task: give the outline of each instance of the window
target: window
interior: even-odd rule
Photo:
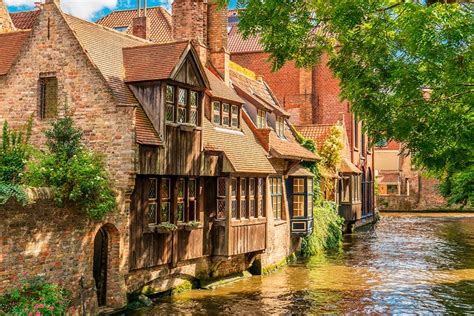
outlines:
[[[303,178],[296,178],[294,179],[293,180],[293,217],[304,217],[305,195],[305,182]]]
[[[261,129],[266,127],[266,112],[262,110],[257,110],[257,128]]]
[[[175,88],[172,86],[167,85],[166,90],[166,121],[170,122],[174,122],[174,113],[175,93]]]
[[[270,178],[271,195],[272,207],[274,215],[275,220],[281,220],[282,218],[282,181],[281,177]]]
[[[118,27],[114,27],[114,31],[115,30],[119,32],[123,32],[127,31],[128,27],[129,26],[120,26]]]
[[[232,178],[231,181],[231,218],[236,219],[237,217],[237,188],[238,190],[237,182],[237,178]]]
[[[264,198],[265,192],[264,183],[264,179],[262,178],[258,178],[257,193],[257,211],[258,217],[264,217]]]
[[[162,178],[164,179],[161,179],[160,191],[161,201],[160,221],[161,223],[168,222],[170,221],[171,201],[171,179],[167,178]]]
[[[222,103],[218,101],[212,101],[213,117],[213,123],[216,125],[220,125],[225,127],[240,128],[240,106],[236,105],[232,105],[227,103]]]
[[[240,118],[239,115],[239,107],[235,105],[232,105],[231,118],[231,127],[236,128],[238,128],[240,124],[239,123]]]
[[[158,182],[156,178],[153,178],[149,180],[148,201],[145,218],[147,226],[148,225],[157,223],[157,202],[158,196],[157,191],[157,184]]]
[[[247,182],[245,178],[240,178],[240,218],[247,218]]]
[[[40,119],[47,119],[56,117],[57,113],[58,95],[58,81],[56,77],[52,76],[45,76],[39,78],[39,107],[38,114]]]
[[[354,202],[360,202],[361,200],[361,179],[362,179],[360,175],[353,175],[352,178],[352,191],[353,189],[352,200]]]
[[[185,88],[172,86],[173,85],[166,85],[165,102],[166,100],[165,111],[166,121],[173,123],[187,123],[195,125],[199,125],[199,107],[200,97],[198,92],[190,90]]]
[[[314,195],[313,180],[312,178],[308,178],[307,181],[307,197],[308,213],[308,217],[312,217],[313,215],[313,205]]]
[[[256,194],[256,185],[255,180],[254,178],[250,178],[249,181],[249,217],[251,218],[255,218],[256,216],[256,202],[255,198]]]
[[[221,125],[221,106],[220,102],[215,101],[211,104],[213,104],[213,120],[214,124],[219,125]]]
[[[176,205],[177,210],[175,218],[177,223],[199,220],[198,211],[198,192],[197,188],[198,184],[197,179],[191,178],[179,178],[175,179],[167,178],[149,178],[146,182],[145,186],[147,197],[147,201],[145,217],[145,221],[148,225],[160,223],[169,223],[173,219],[171,215],[172,205]],[[176,195],[173,194],[174,190],[172,188],[175,184],[177,188]]]
[[[176,218],[177,216],[177,222],[183,222],[185,218],[185,190],[185,179],[181,178],[177,180],[177,188],[178,192],[177,199],[177,213]]]
[[[276,122],[276,131],[277,135],[281,138],[285,138],[284,132],[285,128],[285,124],[284,117],[280,116],[278,116]]]
[[[341,184],[342,182],[341,189],[341,202],[350,202],[350,177],[346,177],[348,176],[341,178]]]
[[[227,201],[226,203],[227,196],[227,187],[226,178],[218,178],[217,185],[217,218],[220,219],[224,219],[226,216]]]
[[[225,103],[223,103],[222,106],[222,125],[227,126],[231,125],[230,124],[230,105]]]
[[[387,185],[387,194],[392,194],[390,195],[398,194],[398,185],[394,184],[391,184]]]

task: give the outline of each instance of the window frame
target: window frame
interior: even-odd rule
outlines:
[[[282,116],[277,116],[276,121],[276,132],[278,137],[285,139],[285,118]]]
[[[216,126],[233,129],[241,129],[241,116],[242,106],[225,101],[217,100],[211,100],[212,114],[212,123]],[[237,107],[237,112],[235,115],[232,111]],[[228,106],[228,111],[224,109]],[[216,106],[218,106],[219,110],[216,109]],[[234,124],[236,121],[237,125]],[[218,118],[218,120],[215,119]],[[216,122],[219,121],[219,123]]]
[[[50,73],[45,74],[40,74],[38,81],[38,116],[40,120],[52,119],[56,118],[58,113],[59,93],[59,83],[56,74]],[[53,93],[53,97],[52,100],[48,97],[48,91],[51,87],[48,88],[49,85],[53,85],[54,89],[51,91],[49,93]],[[48,104],[48,102],[54,100],[54,104]]]
[[[266,116],[267,116],[267,112],[261,109],[257,109],[257,128],[259,129],[263,129],[267,127]]]
[[[270,180],[270,190],[271,202],[274,219],[279,221],[281,220],[285,220],[283,212],[283,181],[281,177],[272,177],[268,180]]]
[[[178,125],[186,124],[196,126],[201,126],[200,114],[202,110],[202,92],[194,88],[188,86],[173,82],[171,83],[169,82],[165,84],[164,92],[165,90],[165,124],[180,124]],[[180,91],[185,91],[184,97],[185,99],[185,104],[180,103]],[[173,88],[173,99],[171,100],[168,99],[168,88]],[[196,105],[191,105],[191,96],[193,93],[196,94]],[[193,122],[191,114],[194,110],[196,113],[195,118],[195,122]],[[184,112],[184,121],[181,121],[180,114]],[[173,116],[172,120],[168,118],[171,113]]]

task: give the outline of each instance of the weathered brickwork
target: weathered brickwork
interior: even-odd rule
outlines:
[[[44,275],[49,280],[62,282],[71,286],[75,301],[79,295],[78,286],[82,274],[86,282],[88,306],[94,305],[95,294],[90,294],[93,283],[91,270],[95,234],[104,224],[111,241],[109,252],[110,258],[109,267],[117,267],[117,272],[110,271],[107,281],[110,295],[107,299],[107,305],[118,306],[125,303],[124,275],[128,269],[128,216],[129,204],[127,200],[134,183],[135,158],[134,125],[133,119],[134,107],[119,107],[99,72],[91,63],[54,4],[46,3],[34,30],[8,75],[0,77],[0,124],[7,120],[11,127],[22,127],[32,115],[34,119],[31,144],[44,149],[45,139],[43,132],[50,128],[52,120],[40,120],[37,115],[38,103],[38,80],[41,73],[55,74],[58,80],[59,115],[63,115],[65,104],[77,127],[83,128],[85,145],[103,155],[115,189],[118,195],[118,209],[101,223],[94,223],[84,220],[85,215],[72,210],[55,208],[53,201],[41,201],[25,208],[15,205],[0,208],[1,225],[2,237],[2,248],[0,264],[0,293],[14,286],[14,280],[24,276]]]
[[[104,224],[87,220],[82,212],[73,207],[62,208],[56,207],[53,200],[47,199],[38,201],[26,207],[21,206],[13,202],[8,203],[0,208],[1,225],[0,246],[0,293],[15,287],[23,279],[34,277],[43,277],[46,281],[58,284],[64,284],[72,294],[72,306],[79,308],[85,303],[88,310],[95,310],[97,303],[92,275],[94,244],[94,239],[97,232]],[[126,271],[126,263],[122,258],[125,242],[124,237],[119,235],[119,228],[123,231],[124,227],[115,228],[114,224],[105,224],[109,237],[108,303],[111,306],[122,306],[126,301],[126,295],[125,284],[123,276]],[[111,216],[109,221],[116,222],[116,216]],[[84,281],[81,288],[81,277]],[[83,301],[79,298],[82,293]]]

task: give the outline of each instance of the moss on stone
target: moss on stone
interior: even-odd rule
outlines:
[[[272,273],[280,269],[284,266],[288,265],[288,264],[293,262],[296,261],[297,258],[295,253],[293,253],[281,261],[276,264],[271,265],[263,268],[262,269],[261,275],[267,275]]]
[[[173,296],[192,289],[194,288],[193,283],[190,281],[186,280],[180,285],[172,289],[170,294]]]

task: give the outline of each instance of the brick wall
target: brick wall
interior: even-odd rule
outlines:
[[[105,227],[109,236],[108,289],[107,304],[111,306],[123,306],[126,302],[124,275],[127,271],[122,259],[124,249],[124,237],[119,237],[119,230],[109,222],[120,223],[119,216],[112,216],[107,220],[101,223],[88,220],[81,211],[73,207],[62,208],[56,207],[52,199],[40,199],[24,208],[13,201],[0,207],[0,259],[0,294],[16,286],[20,280],[35,277],[42,277],[48,282],[64,285],[71,294],[72,306],[78,308],[82,307],[81,294],[89,311],[95,310],[97,302],[92,271],[93,265],[94,241],[96,234],[101,226]],[[85,288],[81,288],[80,282],[83,276]],[[119,229],[124,229],[122,224]]]
[[[36,115],[38,103],[38,79],[41,73],[54,73],[58,80],[59,114],[63,115],[65,103],[76,125],[84,129],[84,145],[103,155],[118,196],[118,209],[102,223],[91,223],[85,220],[85,216],[71,210],[55,208],[52,201],[42,201],[24,208],[13,205],[0,208],[0,230],[3,234],[0,267],[0,293],[12,286],[12,281],[26,273],[27,277],[41,274],[53,281],[63,281],[77,297],[77,289],[79,278],[83,274],[89,289],[93,283],[91,271],[93,263],[91,257],[95,235],[99,228],[104,225],[112,242],[109,252],[114,261],[109,263],[121,272],[110,272],[108,305],[119,305],[125,302],[124,274],[128,269],[128,218],[129,206],[128,197],[134,184],[136,146],[134,138],[134,107],[118,107],[108,87],[96,68],[92,65],[54,4],[48,3],[44,7],[31,37],[7,76],[0,77],[0,124],[7,120],[12,127],[24,126],[30,116],[34,117],[31,144],[38,148],[45,148],[45,138],[43,132],[51,126],[51,120],[40,120]],[[86,293],[90,299],[87,304],[92,305],[94,295]]]

